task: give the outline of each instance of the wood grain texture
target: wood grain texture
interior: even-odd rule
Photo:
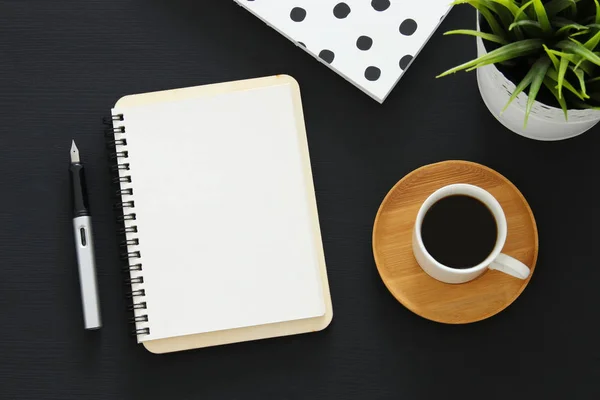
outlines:
[[[410,173],[399,181],[390,191],[382,203],[375,220],[373,232],[373,250],[379,274],[386,286],[398,301],[417,314],[433,321],[451,324],[462,324],[476,322],[490,317],[505,309],[519,296],[529,283],[535,269],[539,246],[537,228],[532,211],[522,194],[511,182],[497,172],[479,164],[462,161],[447,161],[422,167]],[[443,283],[426,274],[414,258],[412,247],[412,235],[417,213],[427,197],[440,188],[456,183],[467,183],[483,188],[492,194],[502,206],[506,216],[508,227],[508,235],[503,252],[525,263],[532,270],[527,280],[520,280],[498,271],[488,271],[473,281],[455,285]]]

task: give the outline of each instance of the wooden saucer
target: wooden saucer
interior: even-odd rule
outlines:
[[[526,287],[534,271],[538,254],[538,234],[534,216],[526,200],[515,186],[498,172],[479,164],[463,161],[446,161],[422,167],[408,174],[395,185],[383,200],[376,217],[373,230],[373,251],[379,273],[385,285],[396,299],[411,311],[425,318],[442,323],[461,324],[479,321],[497,314],[513,302]],[[437,189],[454,183],[466,183],[478,186],[490,192],[503,207],[508,222],[508,236],[503,252],[521,261],[531,268],[531,274],[527,280],[521,280],[496,271],[489,270],[473,281],[462,284],[447,284],[433,279],[420,268],[412,254],[412,232],[417,213],[424,200]]]

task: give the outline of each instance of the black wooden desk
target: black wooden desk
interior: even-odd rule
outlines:
[[[479,96],[473,72],[435,81],[434,75],[475,55],[475,44],[467,38],[442,38],[441,31],[473,25],[473,12],[467,8],[456,8],[386,101],[381,106],[229,0],[0,0],[0,399],[356,399],[517,398],[600,399],[599,299],[600,269],[597,257],[600,208],[597,193],[600,128],[566,142],[544,143],[524,139],[504,129],[485,108]],[[335,314],[333,324],[323,333],[226,346],[163,356],[151,355],[129,335],[118,255],[101,118],[121,95],[269,75],[279,73],[292,74],[301,84],[315,183]],[[371,228],[377,208],[389,188],[406,173],[424,164],[447,159],[465,159],[489,165],[511,179],[528,199],[538,220],[541,253],[533,280],[521,297],[506,311],[486,321],[468,326],[444,326],[419,318],[397,303],[380,281],[371,252]],[[69,204],[68,149],[74,137],[87,164],[92,203],[104,327],[99,333],[83,331]]]

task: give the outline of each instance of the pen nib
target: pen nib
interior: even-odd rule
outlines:
[[[70,153],[71,163],[76,163],[80,162],[79,151],[73,139]]]

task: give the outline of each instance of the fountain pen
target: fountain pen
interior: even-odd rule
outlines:
[[[73,211],[73,223],[78,265],[85,329],[100,329],[101,323],[99,301],[91,224],[91,218],[85,177],[83,164],[81,163],[78,148],[73,140],[70,152],[70,170]]]

